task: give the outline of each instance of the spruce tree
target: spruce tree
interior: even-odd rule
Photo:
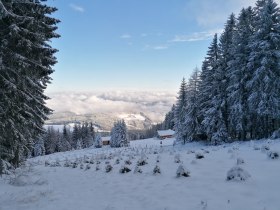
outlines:
[[[26,158],[30,152],[37,137],[44,132],[43,125],[51,111],[44,103],[49,98],[43,93],[51,79],[50,74],[54,71],[52,67],[57,61],[54,55],[57,50],[52,48],[49,44],[51,39],[59,37],[55,32],[57,28],[56,24],[60,21],[51,17],[52,13],[56,11],[56,8],[47,6],[40,1],[17,1],[1,0],[0,7],[1,12],[0,17],[0,62],[0,123],[0,147],[7,151],[7,155],[2,153],[0,158],[11,163],[15,167],[19,166],[20,162]]]
[[[229,85],[227,90],[229,97],[229,123],[232,137],[244,140],[246,139],[246,135],[249,130],[249,124],[250,117],[248,107],[248,90],[246,86],[247,82],[251,78],[252,74],[248,70],[247,65],[249,60],[249,56],[251,51],[249,46],[250,38],[254,32],[253,21],[254,15],[253,11],[251,7],[246,9],[242,9],[237,22],[236,28],[236,32],[233,37],[233,46],[231,59],[228,63],[228,71]]]
[[[126,125],[124,121],[125,120],[121,120],[114,123],[114,127],[112,128],[111,135],[111,141],[110,143],[111,147],[120,147],[129,146],[129,142],[127,138],[127,130]]]
[[[273,0],[258,0],[255,9],[255,21],[254,25],[255,29],[254,34],[251,36],[250,45],[251,54],[250,52],[249,62],[247,66],[252,73],[252,76],[246,85],[249,90],[249,95],[248,99],[250,112],[254,117],[255,122],[254,126],[259,129],[254,132],[254,137],[258,138],[269,137],[274,129],[276,129],[277,122],[279,122],[280,114],[280,55],[279,51],[280,41],[280,13],[279,8]]]
[[[199,75],[199,69],[195,68],[188,82],[187,87],[187,98],[185,122],[185,128],[186,132],[187,140],[190,141],[194,140],[197,136],[199,132],[199,126],[200,128],[198,116],[199,108],[198,93]]]
[[[181,83],[180,88],[178,95],[175,110],[175,130],[176,140],[184,144],[186,142],[187,138],[185,126],[186,120],[186,115],[187,93],[187,87],[186,82],[184,77]]]

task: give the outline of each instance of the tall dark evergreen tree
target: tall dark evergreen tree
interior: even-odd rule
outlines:
[[[187,98],[185,122],[185,127],[187,139],[189,141],[195,140],[195,139],[198,135],[200,131],[199,118],[198,120],[199,115],[198,114],[199,110],[199,106],[198,95],[199,97],[198,87],[200,78],[199,77],[199,69],[195,68],[188,82],[187,87]]]
[[[124,120],[120,120],[120,121],[115,122],[111,132],[111,139],[110,146],[113,147],[121,147],[128,146],[129,144],[129,142],[127,138],[127,128],[125,123]]]
[[[55,32],[57,28],[56,24],[60,21],[51,17],[52,13],[56,11],[56,8],[47,6],[40,1],[20,1],[0,0],[0,7],[1,12],[0,17],[0,107],[0,146],[2,151],[1,157],[4,161],[12,163],[16,168],[20,163],[30,152],[36,137],[44,132],[43,125],[48,115],[52,111],[45,105],[45,101],[49,98],[43,93],[51,79],[50,75],[53,71],[52,67],[57,61],[54,55],[57,50],[52,48],[49,44],[51,39],[60,37]]]
[[[233,46],[231,55],[231,59],[228,63],[228,70],[227,72],[229,80],[229,85],[227,90],[229,97],[229,121],[230,131],[232,138],[245,140],[247,132],[249,131],[250,124],[248,105],[248,90],[246,86],[247,82],[252,76],[250,72],[247,67],[251,50],[249,46],[250,38],[254,32],[253,21],[254,15],[253,11],[251,7],[242,10],[238,18],[238,21],[236,27],[236,31],[233,37]]]
[[[174,125],[175,130],[176,138],[178,142],[185,143],[187,139],[186,130],[186,124],[185,126],[186,120],[186,114],[187,96],[187,85],[184,77],[181,83],[180,88],[177,99],[177,102],[175,108],[175,127]]]
[[[255,23],[255,31],[251,38],[250,46],[251,50],[248,66],[252,73],[252,78],[247,82],[247,86],[249,89],[249,108],[252,115],[257,117],[257,121],[255,125],[259,130],[254,132],[256,138],[269,137],[279,121],[280,117],[280,55],[279,51],[280,41],[280,13],[279,8],[273,0],[262,0],[257,2],[255,10],[256,14]]]

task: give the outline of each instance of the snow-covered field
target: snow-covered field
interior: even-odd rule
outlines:
[[[99,149],[94,148],[54,154],[27,160],[26,166],[17,170],[15,175],[0,178],[0,210],[110,210],[195,210],[199,209],[216,210],[280,210],[280,159],[270,159],[267,154],[271,151],[280,151],[280,140],[271,140],[228,144],[216,147],[203,145],[198,143],[190,143],[184,146],[177,145],[173,147],[173,139],[164,141],[161,148],[159,140],[148,139],[140,141],[131,142],[131,148],[112,149],[108,147]],[[241,168],[245,170],[244,175],[245,181],[231,180],[227,182],[227,173],[232,167],[237,166],[237,158]],[[176,177],[176,171],[181,164],[190,173],[190,177]],[[134,172],[138,160],[145,160],[148,164],[139,167],[143,173]],[[133,171],[123,174],[119,170],[124,166],[125,162],[130,163],[125,165]],[[161,169],[161,174],[154,174],[153,170],[156,165]],[[106,173],[105,169],[108,164],[113,167],[111,171]],[[201,159],[197,159],[198,154],[205,157]],[[71,167],[64,167],[65,162]],[[77,168],[72,167],[77,163]]]

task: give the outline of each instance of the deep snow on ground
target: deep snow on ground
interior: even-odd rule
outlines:
[[[228,144],[217,146],[206,146],[199,143],[190,143],[183,146],[179,145],[173,146],[173,139],[163,141],[162,147],[159,140],[149,139],[138,141],[133,141],[130,148],[113,149],[109,147],[98,149],[94,148],[60,153],[29,159],[24,167],[17,169],[15,175],[0,177],[0,210],[115,210],[190,210],[203,209],[216,210],[220,209],[241,210],[280,210],[280,159],[270,160],[267,154],[269,150],[280,151],[280,140],[267,140]],[[226,181],[227,173],[232,167],[236,166],[238,157],[240,162],[246,162],[240,165],[250,176],[246,181]],[[180,164],[190,172],[190,177],[176,177],[176,171]],[[138,174],[133,172],[138,160],[147,157],[147,165],[139,166],[143,172]],[[130,160],[132,165],[127,165],[132,171],[122,175],[119,171],[126,160]],[[67,158],[69,162],[79,162],[77,169],[63,166]],[[91,168],[87,170],[80,168],[80,163],[93,160],[93,164],[88,164]],[[157,163],[162,173],[153,175],[153,170]],[[109,164],[114,168],[106,174],[105,167]],[[204,158],[196,160],[196,154],[202,154]],[[181,163],[175,163],[175,157],[179,158]],[[115,164],[117,159],[121,160],[119,164]],[[97,164],[101,169],[96,171]],[[55,166],[56,162],[62,166]],[[46,162],[51,165],[45,166]]]

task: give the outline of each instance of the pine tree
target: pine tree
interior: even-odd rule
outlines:
[[[128,146],[129,144],[129,142],[127,138],[127,130],[126,125],[124,121],[125,120],[121,120],[114,123],[114,127],[112,128],[111,135],[111,141],[110,143],[111,147],[119,147]]]
[[[71,150],[71,145],[70,141],[71,143],[70,131],[66,126],[64,123],[62,134],[62,143],[63,151],[67,151]]]
[[[175,125],[174,120],[175,122],[175,105],[173,105],[171,110],[166,114],[164,121],[162,125],[162,129],[166,130],[170,129],[173,130]]]
[[[47,154],[51,154],[57,151],[57,140],[58,142],[57,135],[57,131],[51,126],[49,126],[46,133],[44,137],[44,141],[45,153]]]
[[[199,126],[200,128],[198,116],[199,109],[198,98],[198,94],[199,74],[199,69],[195,67],[194,71],[191,76],[187,85],[187,97],[186,114],[185,119],[186,117],[185,126],[187,140],[190,141],[194,140],[197,136],[199,132]]]
[[[71,141],[72,145],[71,143],[72,148],[76,149],[77,143],[80,138],[80,129],[79,129],[80,127],[75,123],[73,128],[72,137],[72,143]]]
[[[56,62],[54,54],[57,50],[52,48],[49,44],[51,39],[60,36],[54,32],[57,28],[56,25],[59,21],[50,16],[57,9],[45,5],[39,1],[10,1],[2,0],[0,4],[1,15],[0,16],[0,33],[0,115],[0,145],[9,153],[0,157],[11,163],[16,167],[30,154],[35,139],[44,132],[43,124],[51,110],[45,106],[45,101],[49,98],[43,94],[50,80],[50,75],[53,71],[52,67]]]
[[[186,119],[186,115],[187,93],[187,87],[186,82],[184,77],[181,83],[180,88],[178,95],[175,111],[175,130],[176,138],[178,142],[185,143],[187,139],[186,131],[185,127]]]
[[[44,140],[42,136],[39,136],[37,141],[35,142],[34,149],[34,154],[35,158],[37,156],[41,156],[45,155],[45,149]]]
[[[227,90],[229,95],[229,108],[230,112],[229,119],[230,128],[232,137],[244,140],[246,139],[246,134],[249,128],[249,121],[248,98],[248,90],[246,84],[251,77],[252,76],[248,70],[247,66],[249,58],[250,52],[249,42],[252,35],[254,31],[253,22],[254,15],[251,7],[242,10],[238,18],[238,21],[236,27],[236,32],[233,37],[233,46],[231,59],[228,63],[228,70],[229,86]]]
[[[100,134],[98,133],[96,134],[95,147],[97,148],[101,148],[102,146],[102,138]]]
[[[229,132],[229,102],[228,104],[229,98],[228,94],[229,78],[229,74],[230,68],[229,63],[232,59],[233,55],[234,44],[233,46],[233,38],[236,32],[236,19],[234,14],[231,14],[226,22],[224,32],[223,32],[220,37],[219,48],[220,57],[219,55],[219,66],[217,70],[216,75],[217,77],[215,78],[216,86],[218,89],[217,95],[215,97],[219,99],[221,103],[220,105],[221,107],[222,117],[228,134]]]
[[[280,112],[280,55],[279,51],[280,41],[280,13],[279,8],[273,0],[258,0],[256,6],[255,11],[256,15],[254,24],[255,28],[255,32],[251,37],[250,47],[251,51],[248,65],[247,66],[252,73],[252,78],[246,83],[249,90],[249,96],[248,100],[250,113],[254,116],[257,116],[257,121],[255,125],[259,130],[255,130],[255,138],[269,137],[272,133],[272,132],[276,127],[276,122],[279,122]]]
[[[218,37],[216,33],[212,42],[208,49],[207,56],[203,62],[200,76],[199,89],[199,108],[200,112],[198,113],[199,117],[199,121],[201,125],[201,132],[205,133],[210,141],[213,133],[215,132],[213,127],[217,121],[212,118],[216,116],[218,117],[222,114],[214,112],[221,112],[221,110],[214,110],[213,98],[216,94],[215,91],[217,91],[214,86],[215,84],[215,75],[217,71],[218,67],[219,52],[218,43]]]

